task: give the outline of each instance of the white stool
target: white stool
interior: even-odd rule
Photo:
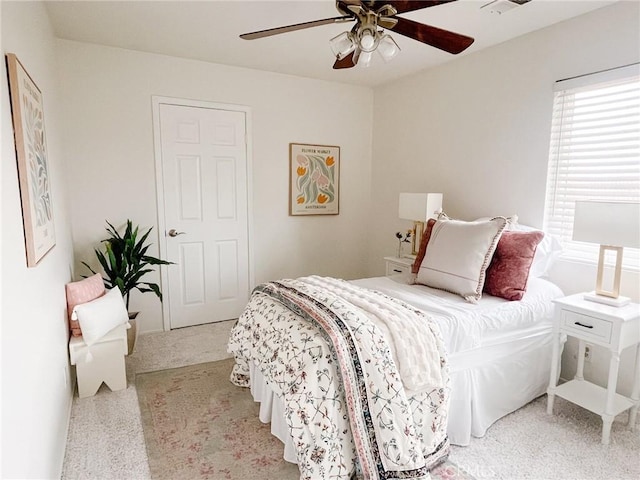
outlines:
[[[103,381],[113,391],[121,390],[127,387],[126,373],[124,356],[127,355],[127,331],[125,325],[120,325],[108,333],[101,339],[90,347],[87,346],[82,337],[71,337],[69,347],[71,364],[76,366],[76,372],[79,397],[81,398],[94,395]],[[93,357],[91,361],[85,361],[89,350]]]

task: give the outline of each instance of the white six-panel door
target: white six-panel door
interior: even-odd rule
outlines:
[[[237,318],[248,301],[249,289],[249,267],[247,179],[247,150],[245,134],[245,112],[166,104],[159,104],[160,138],[166,259],[176,264],[165,267],[167,283],[163,291],[168,306],[171,328],[176,328]]]

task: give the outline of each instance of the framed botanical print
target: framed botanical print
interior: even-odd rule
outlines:
[[[37,86],[14,54],[6,54],[16,151],[27,259],[27,267],[34,267],[55,245],[55,234],[49,172],[47,158],[42,95]]]
[[[339,185],[340,147],[334,146],[290,143],[290,215],[339,215]]]

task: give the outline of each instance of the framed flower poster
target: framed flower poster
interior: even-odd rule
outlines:
[[[290,215],[339,215],[339,183],[340,147],[332,146],[290,143]]]
[[[27,259],[27,267],[34,267],[55,245],[55,235],[50,187],[50,179],[47,160],[42,94],[22,65],[14,54],[7,54],[6,58],[9,78],[10,95],[18,169]]]

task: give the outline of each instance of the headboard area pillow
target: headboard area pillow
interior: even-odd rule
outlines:
[[[503,217],[497,217],[489,220],[470,222],[449,219],[444,217],[435,222],[432,228],[424,256],[417,274],[416,283],[458,294],[470,302],[475,303],[481,298],[486,272],[501,236],[507,225],[507,219]]]
[[[491,262],[487,270],[484,291],[488,294],[510,300],[521,300],[526,290],[529,274],[537,247],[544,237],[544,233],[539,231],[504,231],[499,241]]]
[[[556,236],[545,233],[542,240],[538,244],[530,270],[529,275],[535,277],[544,277],[548,276],[550,269],[561,254],[563,250],[562,244]],[[540,229],[519,223],[518,215],[513,215],[508,218],[507,230],[512,231],[533,232],[532,231],[540,232]],[[484,217],[477,220],[478,221],[490,219],[488,217]]]
[[[555,235],[545,234],[537,247],[529,274],[534,277],[543,277],[548,275],[551,268],[563,251],[563,246]],[[509,226],[509,230],[525,232],[540,231],[535,228],[515,222]]]

